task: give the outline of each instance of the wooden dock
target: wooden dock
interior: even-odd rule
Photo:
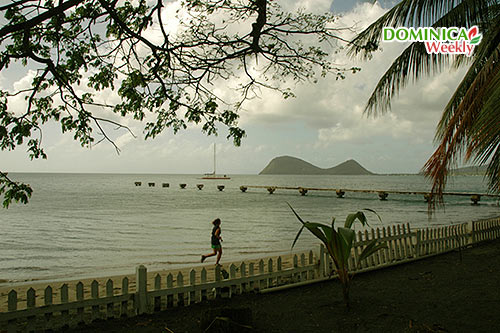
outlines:
[[[241,185],[240,190],[245,193],[247,190],[252,188],[257,189],[266,189],[271,195],[277,190],[296,190],[303,196],[312,191],[322,191],[335,192],[338,198],[343,198],[347,192],[360,193],[372,193],[377,194],[380,200],[387,200],[388,194],[415,195],[422,195],[427,203],[431,200],[432,196],[431,192],[419,191],[411,191],[389,190],[370,190],[362,189],[330,188],[297,187],[285,186],[252,185]],[[443,195],[448,196],[463,196],[470,197],[473,204],[478,204],[482,196],[483,197],[489,197],[500,198],[500,195],[495,194],[483,193],[450,192],[444,192]]]

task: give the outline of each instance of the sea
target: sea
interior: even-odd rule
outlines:
[[[0,209],[0,286],[31,281],[44,281],[112,276],[122,274],[134,274],[137,265],[144,265],[151,271],[199,266],[201,254],[210,253],[211,221],[218,217],[222,220],[223,256],[222,263],[290,253],[293,241],[301,225],[287,204],[291,205],[304,220],[330,224],[333,217],[340,226],[348,214],[367,208],[377,211],[381,221],[372,213],[366,212],[371,228],[408,222],[412,229],[454,224],[500,216],[499,199],[482,197],[479,205],[472,205],[469,197],[445,196],[445,206],[429,215],[428,206],[421,195],[389,195],[386,201],[381,201],[375,193],[346,193],[344,198],[337,198],[335,192],[311,191],[302,197],[297,190],[278,190],[270,195],[266,189],[249,188],[245,194],[239,188],[243,185],[290,186],[376,190],[429,191],[431,184],[421,175],[328,176],[262,175],[231,175],[231,180],[203,180],[200,175],[145,174],[9,173],[10,178],[32,185],[34,192],[29,204],[14,203],[7,209]],[[487,186],[482,176],[455,176],[448,182],[447,191],[475,193],[487,193]],[[305,230],[292,251],[317,248],[318,241]],[[217,185],[224,185],[224,191],[218,191]],[[196,184],[205,184],[200,191]],[[135,182],[142,182],[142,186],[135,186]],[[187,184],[183,190],[178,184]],[[147,186],[154,181],[155,187]]]

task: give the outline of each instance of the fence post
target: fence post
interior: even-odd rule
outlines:
[[[44,294],[44,305],[48,307],[50,307],[53,303],[53,290],[51,286],[47,286],[45,289]],[[52,321],[53,313],[50,312],[45,314],[45,328],[50,330],[52,323],[53,325]]]
[[[229,268],[230,270],[229,275],[230,273],[230,278],[231,280],[236,279],[236,271],[237,269],[235,265],[233,264],[231,264]],[[228,296],[232,297],[232,295],[234,295],[238,293],[238,289],[241,290],[241,285],[240,285],[239,289],[237,285],[231,285],[230,288],[230,295]]]
[[[207,279],[207,272],[205,268],[203,268],[200,275],[200,284],[203,285],[206,283]],[[201,301],[207,300],[208,297],[206,288],[202,288],[200,294]]]
[[[194,287],[196,284],[196,271],[193,269],[190,270],[189,280],[190,286]],[[197,302],[198,298],[197,296],[199,293],[194,290],[189,293],[189,304],[193,304],[193,303]]]
[[[107,313],[105,317],[110,318],[114,317],[114,303],[112,299],[114,295],[114,290],[113,286],[114,286],[113,280],[109,279],[108,279],[106,283],[106,297],[110,298],[109,304],[108,302],[106,305],[106,309]]]
[[[143,265],[139,265],[141,266],[136,267],[136,286],[135,303],[134,305],[136,313],[139,315],[147,312],[148,307],[147,294],[147,268]]]
[[[222,280],[221,271],[221,267],[220,265],[216,265],[215,268],[215,282],[219,282]],[[221,288],[217,285],[215,289],[215,298],[220,298],[221,296]]]
[[[249,284],[249,288],[252,292],[253,291],[256,289],[256,284],[253,278],[254,274],[254,263],[252,262],[250,263],[249,264],[249,269],[248,274],[250,278]]]
[[[129,281],[127,277],[124,277],[122,280],[122,295],[128,295],[129,293]],[[120,313],[123,317],[123,315],[128,315],[129,302],[127,300],[123,300],[120,306]]]
[[[162,296],[156,296],[152,301],[153,307],[153,311],[161,311]],[[159,273],[155,275],[154,282],[154,290],[161,290],[161,276]]]
[[[270,258],[268,261],[268,266],[267,264],[268,272],[269,274],[273,273],[273,260]],[[271,276],[267,281],[267,287],[270,288],[273,286],[273,280],[274,280]]]
[[[420,242],[421,244],[421,230],[417,230],[416,235],[416,243],[414,247],[415,247],[415,256],[416,258],[420,257],[421,253],[420,249],[421,247]]]
[[[185,294],[183,293],[177,293],[177,306],[185,306]],[[181,287],[181,289],[184,285],[184,281],[183,274],[180,272],[178,272],[177,277],[177,287]]]
[[[308,260],[308,264],[309,266],[314,265],[314,259],[313,252],[311,249],[309,252]],[[309,281],[315,278],[314,271],[314,269],[307,271]]]
[[[35,289],[31,287],[31,288],[28,289],[27,294],[27,309],[34,309],[36,306],[36,293]],[[30,332],[35,330],[35,326],[36,316],[28,316],[27,319],[27,324],[26,329],[29,333]]]
[[[247,274],[246,271],[246,265],[243,261],[240,266],[240,277],[242,278],[246,278]],[[248,282],[244,279],[240,286],[241,288],[241,293],[247,292],[248,290]]]
[[[95,300],[98,299],[99,299],[99,284],[96,280],[93,280],[92,284],[91,282],[91,298]],[[91,317],[91,321],[93,321],[100,318],[100,306],[98,305],[93,305],[92,308]]]
[[[8,311],[15,311],[17,310],[18,302],[17,293],[15,290],[11,290],[8,294]],[[13,333],[17,332],[17,324],[16,319],[13,319],[8,321],[8,325],[7,330],[9,333]]]
[[[61,304],[64,304],[69,302],[69,297],[68,286],[67,284],[63,284],[60,288],[60,296]],[[62,312],[61,310],[61,315],[62,321],[64,325],[63,328],[66,328],[66,325],[68,325],[69,319],[69,310],[63,310]]]
[[[324,277],[326,276],[325,265],[326,264],[325,257],[325,248],[323,244],[320,244],[319,255],[319,262],[318,273],[319,277]]]

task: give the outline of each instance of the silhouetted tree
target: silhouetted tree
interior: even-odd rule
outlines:
[[[59,122],[63,132],[70,132],[85,148],[106,140],[119,150],[108,133],[109,125],[131,131],[114,114],[143,121],[145,138],[153,138],[169,127],[174,133],[187,127],[188,123],[201,124],[202,133],[217,134],[218,125],[227,126],[229,138],[238,146],[246,132],[238,126],[238,113],[244,101],[254,96],[261,87],[279,90],[286,98],[294,95],[289,87],[284,87],[283,82],[311,80],[314,76],[333,72],[342,77],[345,70],[331,63],[328,51],[339,38],[332,26],[333,14],[315,15],[301,11],[294,13],[284,12],[275,1],[259,0],[184,0],[175,17],[168,14],[165,0],[12,0],[0,6],[4,18],[0,30],[0,73],[11,71],[30,75],[31,87],[22,91],[4,87],[0,92],[0,149],[11,150],[26,143],[31,158],[46,158],[42,143],[42,124],[51,121]],[[27,202],[31,189],[8,178],[5,172],[0,174],[0,194],[4,193],[4,207],[8,206],[13,199]],[[235,102],[220,99],[213,91],[213,85],[235,77],[241,83],[235,91],[238,97]],[[20,95],[26,98],[26,108],[11,110],[12,98]],[[118,103],[112,104],[101,96],[107,91],[116,91],[120,98]],[[170,29],[169,24],[177,25],[177,29]]]

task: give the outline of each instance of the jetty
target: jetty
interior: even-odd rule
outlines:
[[[266,189],[271,195],[277,190],[294,190],[299,192],[303,196],[312,191],[320,191],[335,192],[338,198],[343,198],[345,194],[349,192],[356,193],[372,193],[377,194],[380,200],[387,200],[389,194],[410,195],[422,195],[427,203],[432,199],[432,193],[423,191],[412,191],[390,190],[353,189],[339,188],[325,188],[303,187],[281,186],[259,185],[241,185],[240,190],[245,193],[249,189]],[[483,197],[489,197],[500,198],[499,194],[479,193],[455,192],[444,192],[443,196],[463,196],[470,197],[473,204],[478,204],[482,196]]]

